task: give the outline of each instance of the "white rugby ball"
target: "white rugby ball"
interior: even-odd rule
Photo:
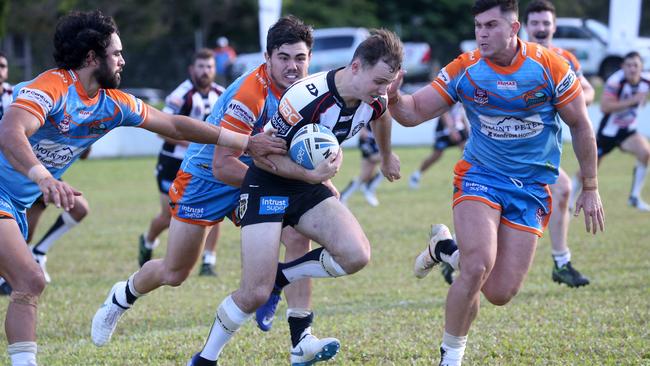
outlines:
[[[289,151],[289,155],[293,161],[307,169],[313,169],[324,160],[338,154],[340,146],[336,137],[331,130],[319,124],[307,124],[299,129],[293,137]]]

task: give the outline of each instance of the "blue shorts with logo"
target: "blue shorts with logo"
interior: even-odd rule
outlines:
[[[548,185],[539,183],[524,183],[519,180],[502,175],[471,163],[465,160],[460,160],[455,167],[453,207],[465,200],[472,200],[481,202],[493,208],[501,211],[501,223],[512,228],[533,233],[541,237],[548,223],[552,210],[552,202],[551,193]]]
[[[26,216],[26,208],[12,200],[9,195],[5,193],[1,188],[0,190],[0,219],[7,218],[13,218],[17,223],[22,234],[24,239],[27,240],[28,234],[28,226]]]
[[[172,216],[176,219],[187,223],[205,226],[211,226],[221,221],[226,217],[230,219],[236,224],[238,223],[235,214],[239,199],[240,192],[238,188],[226,184],[221,182],[212,181],[197,177],[180,169],[169,190],[170,205]]]
[[[301,181],[284,178],[267,172],[252,165],[249,169],[242,185],[238,213],[241,219],[241,227],[249,225],[266,222],[282,222],[284,226],[296,226],[303,214],[324,200],[334,195],[324,184],[311,184]]]

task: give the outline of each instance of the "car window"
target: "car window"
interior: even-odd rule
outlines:
[[[591,37],[590,33],[586,29],[570,26],[557,26],[556,34],[555,32],[554,37],[555,38],[580,39],[590,39]]]
[[[335,49],[346,48],[352,48],[354,41],[354,37],[350,36],[329,36],[323,37],[315,38],[313,47],[312,51],[319,51]]]

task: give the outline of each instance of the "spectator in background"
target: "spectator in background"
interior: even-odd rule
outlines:
[[[231,71],[231,67],[237,56],[235,50],[229,44],[229,40],[224,36],[222,36],[217,39],[217,48],[214,49],[214,56],[216,64],[217,75],[216,78],[217,83],[223,85],[227,85],[230,83]]]

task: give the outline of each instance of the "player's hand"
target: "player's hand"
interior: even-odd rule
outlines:
[[[272,161],[267,158],[267,155],[273,154],[282,155],[286,154],[286,141],[273,135],[277,131],[274,129],[270,129],[258,134],[250,137],[246,151],[254,159],[260,161],[274,170],[278,170],[276,166]]]
[[[390,104],[394,101],[396,101],[399,96],[399,91],[402,85],[404,74],[407,72],[404,70],[400,70],[397,75],[397,77],[389,86],[387,90],[387,96],[389,105]]]
[[[337,200],[341,199],[340,198],[340,193],[336,187],[334,185],[331,180],[331,179],[328,180],[323,182],[323,183],[332,193]]]
[[[39,188],[43,195],[44,203],[53,203],[58,208],[64,208],[67,212],[74,207],[75,197],[83,194],[72,187],[65,182],[57,180],[53,177],[47,177],[40,180],[38,183]]]
[[[323,161],[319,164],[311,171],[312,173],[313,179],[310,180],[310,183],[315,184],[324,182],[330,179],[336,175],[339,170],[343,160],[343,156],[342,149],[339,149],[339,152],[335,156],[331,156],[330,158]]]
[[[399,157],[395,154],[391,152],[392,153],[382,158],[381,167],[381,171],[384,176],[391,182],[392,182],[401,178],[400,171],[400,161]]]
[[[605,216],[601,200],[597,190],[583,190],[576,201],[574,216],[577,216],[582,208],[585,218],[586,231],[596,234],[598,227],[600,231],[604,231]]]

